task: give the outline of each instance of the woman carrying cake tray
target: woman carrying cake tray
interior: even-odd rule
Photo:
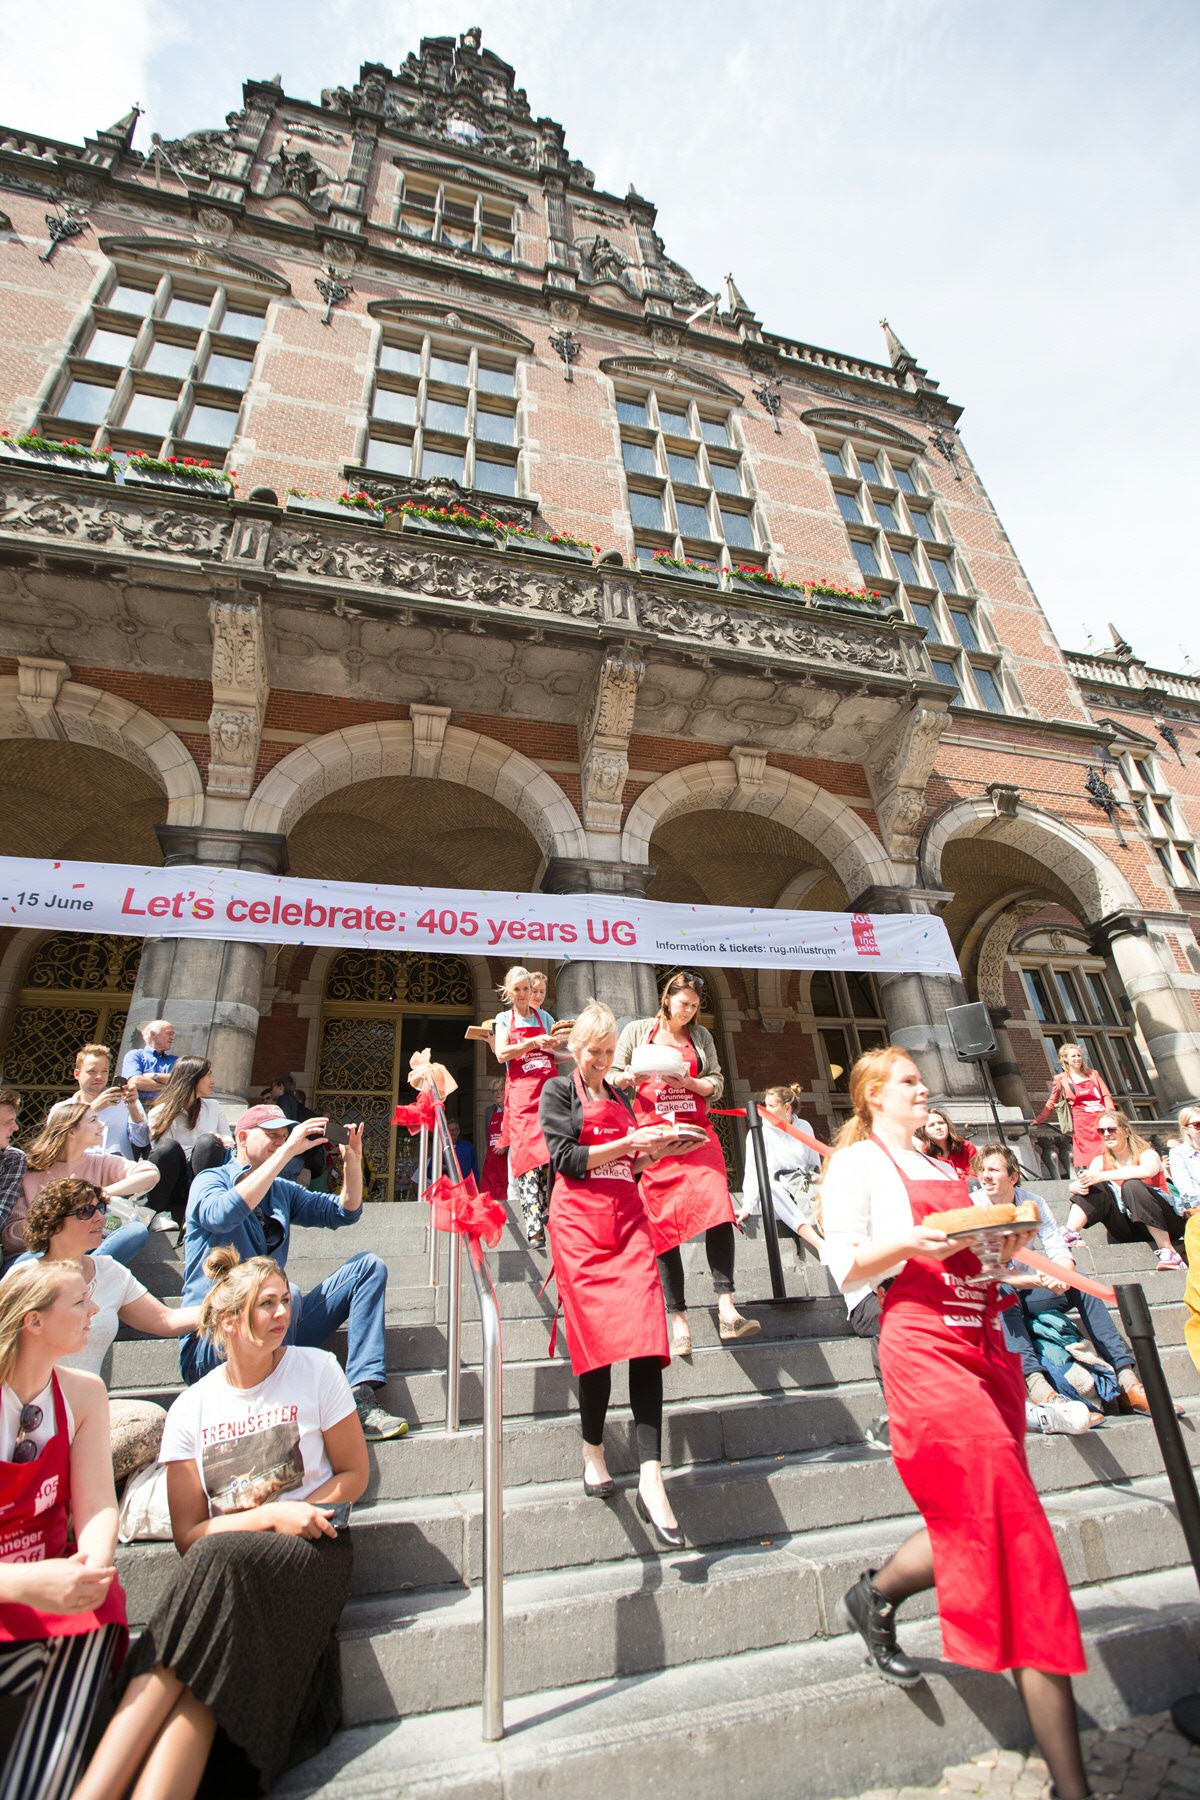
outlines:
[[[530,1248],[544,1248],[548,1200],[547,1177],[549,1155],[537,1116],[542,1089],[556,1073],[557,1058],[567,1056],[563,1035],[553,1032],[554,1020],[532,1003],[533,977],[523,966],[509,968],[499,993],[509,1006],[495,1020],[495,1055],[505,1067],[506,1081],[503,1111],[503,1143],[508,1152],[508,1196],[511,1206],[519,1206]]]
[[[701,976],[682,970],[665,983],[657,1015],[628,1024],[620,1035],[613,1064],[613,1082],[633,1091],[634,1113],[640,1123],[676,1122],[702,1129],[705,1138],[684,1155],[667,1157],[646,1170],[640,1184],[671,1318],[673,1355],[688,1356],[692,1350],[680,1245],[702,1232],[718,1305],[720,1339],[727,1342],[748,1338],[760,1332],[760,1322],[740,1316],[734,1304],[734,1213],[721,1146],[707,1116],[707,1103],[722,1096],[724,1082],[712,1036],[697,1020],[704,988]]]
[[[1089,1790],[1080,1748],[1071,1678],[1086,1668],[1078,1624],[1054,1538],[1025,1463],[1025,1389],[1019,1359],[1005,1348],[999,1316],[1003,1306],[996,1281],[982,1280],[980,1258],[944,1229],[987,1222],[989,1210],[972,1208],[965,1180],[913,1147],[914,1135],[926,1120],[928,1093],[917,1067],[905,1051],[893,1046],[860,1056],[851,1073],[852,1118],[841,1132],[821,1188],[827,1264],[848,1299],[871,1288],[886,1291],[879,1342],[895,1467],[926,1523],[878,1569],[867,1570],[844,1598],[847,1616],[883,1677],[904,1687],[918,1684],[922,1671],[896,1644],[895,1613],[902,1600],[936,1585],[944,1654],[951,1661],[989,1672],[1011,1670],[1059,1800],[1087,1800]],[[1001,1240],[1006,1259],[1033,1230],[1004,1208],[1014,1232]]]

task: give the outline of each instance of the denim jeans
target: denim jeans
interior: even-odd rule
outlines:
[[[149,1228],[139,1220],[132,1220],[105,1236],[95,1253],[112,1257],[128,1268],[148,1242]]]
[[[1047,1289],[1036,1288],[1019,1291],[1017,1305],[1007,1309],[1000,1315],[1007,1347],[1021,1357],[1023,1375],[1042,1373],[1041,1365],[1028,1323],[1030,1316],[1049,1311],[1067,1312],[1073,1308],[1077,1310],[1085,1332],[1099,1352],[1115,1371],[1134,1366],[1134,1357],[1103,1302],[1097,1297],[1072,1289],[1060,1296]]]
[[[292,1284],[293,1308],[287,1343],[307,1347],[323,1347],[341,1325],[348,1325],[347,1377],[353,1387],[365,1382],[378,1387],[386,1382],[385,1318],[387,1267],[380,1257],[365,1251],[350,1259],[307,1294],[302,1294],[296,1284]],[[183,1340],[179,1361],[184,1381],[190,1385],[219,1365],[220,1360],[212,1343],[193,1334]]]

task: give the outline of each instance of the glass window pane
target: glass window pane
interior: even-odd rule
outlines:
[[[488,492],[513,496],[516,492],[516,468],[515,464],[489,462],[476,456],[474,487]]]
[[[658,471],[653,447],[622,441],[622,453],[624,465],[627,471],[638,474],[656,475]]]
[[[227,307],[217,330],[228,335],[257,342],[261,337],[265,328],[265,316]]]
[[[701,433],[705,441],[712,444],[728,446],[731,442],[727,421],[708,418],[700,418]]]
[[[829,473],[836,475],[844,474],[845,470],[840,451],[822,447],[820,453],[824,466]]]
[[[148,372],[173,377],[184,378],[190,370],[195,354],[193,347],[157,341],[152,347],[145,366]]]
[[[849,1004],[850,1015],[856,1018],[875,1019],[880,1016],[880,1008],[869,976],[848,970],[844,975]]]
[[[742,495],[743,491],[739,467],[710,462],[711,475],[714,487],[720,492]]]
[[[513,248],[509,241],[485,237],[482,241],[482,248],[485,255],[499,261],[508,262],[513,261]]]
[[[165,436],[169,429],[177,406],[176,398],[137,392],[133,397],[122,422],[125,429],[144,432],[159,436]]]
[[[621,423],[644,427],[649,425],[647,408],[644,402],[617,397],[617,415]]]
[[[227,446],[232,443],[237,426],[238,412],[201,404],[196,404],[192,409],[186,432],[187,438],[216,445]]]
[[[865,480],[873,484],[880,484],[881,480],[878,465],[875,458],[859,454],[858,459],[860,468]]]
[[[411,393],[405,393],[383,388],[376,388],[373,406],[373,416],[394,422],[413,425],[416,419],[416,396]]]
[[[1023,969],[1022,975],[1031,1006],[1037,1019],[1044,1022],[1054,1017],[1054,1012],[1051,1006],[1043,975],[1040,970]]]
[[[1106,982],[1099,972],[1087,972],[1084,978],[1086,982],[1096,1017],[1106,1024],[1115,1025],[1119,1023],[1118,1015]]]
[[[113,293],[104,304],[112,309],[144,317],[150,312],[154,297],[154,291],[137,288],[122,284],[117,286]]]
[[[659,529],[664,528],[664,518],[662,502],[658,495],[631,491],[629,498],[631,517],[635,525]]]
[[[875,511],[880,523],[888,530],[893,531],[900,530],[894,507],[889,504],[877,499],[874,503]]]
[[[209,358],[203,377],[204,382],[240,392],[244,391],[248,383],[252,366],[251,361],[214,352]]]
[[[863,516],[857,499],[851,494],[838,491],[835,496],[839,510],[843,519],[852,522],[859,523],[863,522]]]
[[[515,394],[515,368],[502,369],[486,367],[480,363],[477,376],[477,386],[481,391],[509,395]]]
[[[668,408],[660,401],[658,409],[661,429],[665,433],[681,436],[691,436],[691,427],[687,412]]]
[[[412,452],[410,446],[379,438],[369,438],[366,456],[366,467],[383,472],[404,475],[410,473]]]
[[[1007,709],[995,678],[989,669],[973,667],[973,673],[982,699],[986,708],[995,713],[1003,713]]]
[[[907,583],[914,584],[920,581],[916,565],[911,554],[907,551],[892,546],[892,555],[900,578]]]
[[[756,547],[751,520],[748,515],[720,508],[720,518],[726,543],[734,547],[752,549]]]
[[[191,299],[181,296],[175,296],[170,302],[164,316],[173,323],[187,326],[202,327],[207,321],[210,310],[210,302]]]
[[[1124,1080],[1120,1085],[1125,1086],[1133,1092],[1148,1092],[1150,1083],[1135,1046],[1130,1039],[1123,1036],[1116,1036],[1108,1041],[1124,1074]]]
[[[905,466],[893,463],[893,469],[897,485],[902,491],[908,494],[914,494],[918,491],[910,468]]]
[[[970,614],[954,609],[950,609],[951,620],[957,637],[964,647],[968,649],[978,650],[980,645]]]
[[[1054,969],[1052,973],[1060,1000],[1060,1016],[1070,1021],[1087,1019],[1072,972]]]
[[[711,539],[713,534],[706,509],[702,506],[680,502],[676,503],[680,532],[686,536]]]
[[[841,1010],[832,974],[824,971],[817,971],[812,975],[810,987],[810,1005],[815,1018],[840,1016]]]
[[[854,1059],[849,1047],[846,1035],[843,1031],[834,1029],[822,1029],[819,1034],[829,1068],[831,1086],[834,1093],[843,1094],[849,1092],[849,1071]]]
[[[873,1049],[885,1047],[887,1040],[886,1033],[882,1030],[859,1028],[857,1033],[860,1053]]]
[[[668,452],[667,460],[670,477],[675,481],[696,486],[700,480],[695,457],[675,452]]]
[[[1134,765],[1145,787],[1152,791],[1156,785],[1151,772],[1149,764],[1145,761],[1140,759],[1135,759]]]
[[[863,575],[878,575],[880,570],[873,546],[870,542],[854,538],[852,542],[852,548],[860,570]]]
[[[468,366],[466,362],[440,355],[430,355],[429,379],[459,386],[466,386],[468,381]]]
[[[89,359],[96,362],[123,366],[128,362],[135,343],[134,336],[97,328],[93,333],[84,355]]]
[[[915,622],[921,626],[928,640],[932,642],[940,642],[940,637],[938,627],[932,608],[918,602],[911,602],[911,608]]]
[[[379,355],[379,366],[381,370],[415,377],[420,373],[420,349],[385,344],[381,347]]]
[[[515,417],[511,415],[478,410],[476,416],[476,438],[510,445],[515,443]]]
[[[915,508],[910,508],[910,515],[916,537],[926,541],[934,541],[935,535],[932,525],[930,516],[926,511]]]
[[[58,410],[60,415],[67,419],[90,423],[99,423],[103,421],[113,397],[113,388],[79,381],[72,381]]]
[[[933,671],[939,682],[953,690],[953,698],[956,703],[961,703],[961,695],[959,690],[957,676],[954,665],[934,658],[932,662]]]
[[[944,558],[930,557],[929,561],[938,587],[945,593],[951,593],[955,591],[955,585],[952,571],[950,565]]]
[[[466,412],[465,405],[429,398],[426,403],[424,421],[427,430],[445,432],[461,436],[466,434]]]
[[[462,484],[464,480],[464,459],[461,453],[457,455],[425,448],[423,451],[421,472],[424,477],[443,476],[453,479]]]

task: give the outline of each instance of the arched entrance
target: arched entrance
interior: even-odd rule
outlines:
[[[464,1025],[475,1017],[474,979],[469,964],[454,956],[349,949],[334,956],[326,973],[316,1061],[315,1111],[336,1119],[361,1118],[365,1121],[364,1145],[374,1173],[371,1197],[381,1199],[413,1196],[414,1141],[393,1131],[391,1120],[396,1098],[413,1098],[405,1083],[412,1052],[428,1047],[449,1068],[461,1085],[448,1110],[469,1130],[473,1114],[474,1051],[464,1040]]]
[[[2,1080],[23,1094],[24,1137],[37,1129],[50,1106],[75,1091],[73,1064],[79,1048],[90,1041],[108,1045],[116,1063],[143,948],[142,939],[63,932],[44,937],[35,947],[26,964],[3,1054]]]

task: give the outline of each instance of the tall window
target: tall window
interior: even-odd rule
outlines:
[[[708,410],[675,394],[669,396],[652,393],[617,396],[617,409],[638,564],[650,568],[655,550],[716,567],[723,562],[764,565],[766,559],[758,540],[741,457],[727,415]]]
[[[403,174],[400,180],[395,201],[395,225],[401,236],[414,237],[457,250],[470,251],[499,262],[513,262],[516,255],[515,214],[513,204],[500,197],[474,192],[460,184],[441,183],[424,176]]]
[[[400,475],[449,476],[464,487],[500,495],[516,495],[518,468],[518,427],[515,360],[483,348],[438,342],[429,337],[404,337],[388,333],[379,350],[365,458],[367,468]]]
[[[1151,750],[1141,754],[1128,753],[1121,757],[1121,767],[1129,799],[1137,815],[1143,834],[1147,838],[1168,881],[1175,888],[1194,889],[1200,885],[1200,864],[1195,843],[1179,808],[1159,757]]]
[[[47,435],[89,437],[96,446],[161,455],[194,454],[221,464],[236,435],[240,408],[251,377],[257,344],[265,329],[265,304],[261,296],[244,297],[223,286],[164,276],[157,281],[140,271],[118,275],[82,328],[39,428]]]
[[[1022,980],[1031,1011],[1038,1022],[1048,1067],[1056,1075],[1059,1071],[1058,1049],[1067,1041],[1079,1042],[1089,1066],[1100,1072],[1117,1101],[1127,1100],[1142,1116],[1153,1116],[1157,1107],[1132,1027],[1117,1003],[1102,960],[1068,952],[1050,959],[1020,959]]]
[[[928,645],[939,647],[931,659],[934,674],[952,693],[953,703],[1000,713],[1009,709],[998,653],[968,586],[968,579],[917,460],[905,460],[864,442],[840,440],[820,443],[820,453],[861,574],[871,585],[898,591],[910,617],[924,629]]]
[[[872,976],[858,971],[821,971],[814,972],[810,985],[810,1003],[816,1035],[827,1084],[839,1116],[849,1110],[849,1075],[856,1058],[865,1051],[887,1044],[887,1032],[877,985]]]

